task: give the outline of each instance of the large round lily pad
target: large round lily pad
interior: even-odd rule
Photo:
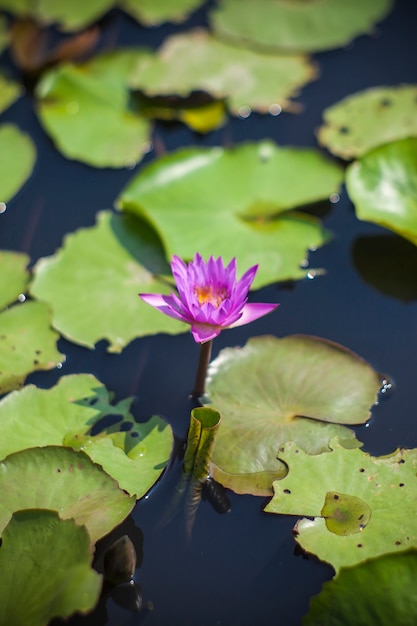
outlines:
[[[0,126],[0,203],[7,203],[18,191],[31,174],[36,158],[36,149],[31,139],[27,134],[22,132],[15,126],[11,124],[5,124]]]
[[[120,489],[116,481],[107,474],[84,453],[62,446],[31,447],[10,455],[0,462],[0,491],[2,495],[0,502],[0,534],[8,523],[14,511],[22,509],[44,508],[57,511],[62,519],[74,519],[77,524],[86,526],[92,544],[123,521],[133,508],[135,500]]]
[[[372,559],[360,565],[342,569],[334,580],[324,583],[322,591],[311,600],[310,611],[303,621],[303,626],[320,626],[325,624],[343,626],[391,626],[396,623],[405,626],[414,626],[417,622],[416,582],[417,574],[417,553],[415,549],[399,554],[391,554]]]
[[[63,247],[55,255],[38,261],[34,269],[34,280],[31,285],[31,292],[35,297],[48,302],[53,310],[53,325],[62,334],[70,340],[90,348],[101,339],[109,340],[109,352],[120,352],[124,346],[136,337],[164,332],[173,334],[183,332],[187,329],[186,325],[158,314],[138,297],[139,292],[170,293],[171,289],[165,282],[155,277],[155,273],[170,273],[157,236],[151,228],[131,215],[115,215],[108,212],[98,214],[98,223],[94,227],[82,229],[66,237]]]
[[[29,273],[26,268],[30,260],[27,254],[10,251],[1,250],[0,253],[0,274],[2,277],[2,282],[0,294],[0,309],[16,301],[19,295],[25,292],[27,286],[29,281]]]
[[[291,98],[297,95],[301,86],[316,77],[316,70],[312,62],[302,56],[286,55],[281,56],[264,54],[244,48],[238,48],[217,40],[201,29],[192,32],[173,36],[166,40],[156,56],[150,57],[140,66],[139,71],[131,76],[131,85],[151,96],[162,95],[174,95],[187,96],[196,90],[204,91],[219,99],[226,99],[227,104],[232,113],[239,114],[243,106],[246,112],[253,110],[265,113],[278,104],[282,109],[291,109]]]
[[[3,533],[0,554],[0,624],[19,626],[43,626],[56,617],[67,617],[76,612],[85,613],[93,609],[99,597],[101,589],[101,576],[91,569],[92,557],[88,534],[85,528],[76,525],[73,520],[61,520],[55,512],[37,509],[33,510],[16,512]]]
[[[318,139],[321,145],[326,146],[333,154],[349,159],[363,155],[373,149],[386,143],[413,136],[417,136],[417,85],[401,85],[392,87],[376,87],[353,94],[324,110],[323,117],[324,123],[318,131]]]
[[[392,0],[308,0],[227,0],[223,0],[212,13],[211,22],[215,32],[221,37],[256,47],[278,50],[312,52],[343,46],[358,36],[372,31],[374,24],[385,17],[392,5]]]
[[[33,446],[66,445],[85,452],[96,463],[100,464],[108,474],[117,480],[122,489],[140,499],[157,480],[165,468],[170,457],[173,441],[172,429],[162,418],[154,416],[148,422],[140,423],[135,422],[130,412],[131,399],[126,399],[113,406],[108,390],[93,375],[80,374],[61,378],[56,386],[48,390],[29,385],[17,392],[10,394],[0,402],[0,458],[22,449]],[[100,431],[99,424],[107,418],[111,422]]]
[[[97,167],[112,167],[117,168],[135,165],[149,148],[150,143],[150,128],[148,120],[130,109],[130,93],[127,84],[127,78],[134,64],[140,63],[141,56],[148,54],[139,50],[122,50],[102,55],[88,63],[81,65],[66,64],[51,70],[44,74],[36,89],[38,100],[38,112],[40,120],[62,153],[69,158],[79,160]]]
[[[65,359],[64,355],[59,353],[56,346],[59,335],[51,329],[51,314],[49,308],[45,303],[35,302],[26,302],[12,307],[0,313],[0,395],[8,391],[22,386],[27,375],[31,372],[39,370],[49,370],[55,367]]]
[[[329,441],[336,433],[348,448],[360,445],[352,431],[339,424],[356,424],[366,422],[381,385],[380,377],[367,363],[344,347],[319,338],[295,335],[281,339],[267,336],[250,339],[244,348],[228,348],[223,350],[210,366],[207,383],[208,402],[222,414],[222,424],[217,437],[212,458],[212,473],[215,479],[238,492],[247,492],[261,495],[271,493],[271,477],[281,478],[288,469],[277,457],[279,448],[288,441],[294,441],[308,454],[316,455],[330,450]]]
[[[347,191],[355,206],[357,217],[363,220],[374,222],[392,230],[417,245],[417,138],[410,138],[388,144],[375,149],[350,165],[346,173],[346,179]]]
[[[279,458],[289,466],[289,473],[283,480],[274,482],[274,496],[265,510],[272,513],[308,516],[299,521],[295,528],[297,540],[304,549],[317,555],[320,559],[328,562],[338,571],[341,566],[349,566],[386,553],[403,551],[411,547],[417,547],[417,522],[415,514],[417,503],[417,450],[402,450],[385,457],[373,457],[357,449],[347,449],[335,441],[331,441],[332,452],[314,456],[307,454],[295,443],[288,443],[279,451]],[[325,516],[330,493],[335,503],[333,518],[344,520],[349,532],[336,532]],[[355,512],[355,524],[348,518]],[[362,504],[360,510],[356,507],[359,500]]]
[[[307,272],[305,260],[309,249],[322,245],[329,239],[329,234],[314,217],[290,210],[325,198],[338,189],[342,179],[342,173],[339,167],[323,158],[318,152],[309,149],[281,148],[270,142],[248,143],[230,149],[216,148],[197,149],[191,148],[180,150],[158,160],[142,170],[128,185],[117,200],[118,207],[140,215],[154,226],[162,239],[168,256],[176,254],[186,259],[192,259],[197,250],[204,258],[222,255],[226,260],[236,256],[241,270],[255,264],[260,264],[254,283],[255,288],[280,280],[303,278]]]

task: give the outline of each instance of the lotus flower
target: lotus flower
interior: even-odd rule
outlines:
[[[279,304],[253,303],[247,303],[247,296],[255,276],[258,266],[253,266],[244,274],[240,280],[236,280],[236,271],[237,265],[234,257],[226,268],[221,257],[217,259],[211,256],[206,264],[201,255],[197,253],[191,263],[185,264],[183,260],[176,256],[172,258],[171,267],[179,295],[172,293],[168,296],[156,294],[139,294],[142,299],[166,315],[189,324],[195,341],[199,343],[208,342],[218,335],[223,329],[244,325],[274,310]]]

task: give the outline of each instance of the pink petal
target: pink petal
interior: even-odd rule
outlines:
[[[220,334],[222,329],[223,328],[207,324],[202,324],[194,323],[191,327],[191,331],[193,335],[194,340],[198,343],[204,343],[213,339]]]
[[[189,323],[191,322],[187,317],[177,310],[177,307],[172,297],[159,294],[139,294],[140,298],[145,302],[149,304],[161,312],[175,319]]]
[[[279,304],[263,303],[247,303],[243,308],[241,317],[237,321],[233,323],[229,326],[231,328],[240,326],[251,322],[271,312],[279,306]]]

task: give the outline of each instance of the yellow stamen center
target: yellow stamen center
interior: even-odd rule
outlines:
[[[206,286],[194,286],[194,292],[198,300],[199,304],[211,303],[215,308],[219,308],[221,304],[228,296],[227,290],[223,288],[214,289],[212,285]]]

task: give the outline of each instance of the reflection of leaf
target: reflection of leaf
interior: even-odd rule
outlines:
[[[391,8],[392,0],[324,0],[318,2],[306,1],[268,0],[223,0],[212,13],[212,25],[218,36],[262,48],[279,50],[311,52],[346,45],[357,36],[371,31],[374,23],[382,19]]]
[[[101,578],[90,566],[92,558],[88,535],[85,528],[77,526],[73,520],[61,520],[55,512],[46,510],[17,511],[3,533],[0,554],[0,623],[18,626],[43,626],[55,617],[67,617],[76,612],[84,613],[93,609],[99,597],[101,586]]]
[[[154,415],[148,422],[136,423],[130,413],[130,398],[115,405],[111,404],[108,390],[92,375],[81,374],[61,378],[57,385],[50,390],[40,389],[30,385],[18,392],[10,394],[0,402],[0,458],[29,446],[64,445],[71,446],[88,454],[94,462],[99,464],[129,493],[139,498],[145,494],[160,476],[169,460],[173,439],[171,427],[161,418]],[[91,434],[101,425],[104,430],[97,434]],[[108,422],[111,417],[112,422],[105,427],[103,422]]]
[[[417,607],[415,587],[417,575],[417,553],[414,549],[400,554],[391,554],[372,559],[363,564],[348,568],[343,568],[335,579],[325,583],[320,594],[312,598],[309,613],[302,622],[303,626],[335,625],[342,626],[391,626],[395,624],[403,626],[414,626],[417,622]]]
[[[9,124],[5,124],[0,127],[0,203],[6,203],[16,194],[30,175],[32,171],[36,157],[36,150],[32,141],[29,136],[21,132],[16,126]]]
[[[417,138],[410,138],[387,144],[375,149],[350,165],[346,173],[346,185],[349,196],[354,204],[357,217],[362,220],[374,222],[392,230],[417,245]]]
[[[176,35],[167,40],[155,57],[150,57],[138,68],[138,72],[131,75],[131,85],[152,96],[176,94],[187,97],[192,91],[202,90],[219,99],[226,99],[229,108],[236,115],[243,106],[261,112],[268,112],[272,106],[280,105],[283,109],[291,108],[290,98],[296,96],[300,87],[316,77],[315,67],[305,57],[288,55],[282,56],[267,55],[243,48],[238,48],[216,40],[204,31],[198,30],[191,33]]]
[[[417,526],[415,512],[417,504],[417,450],[403,450],[386,457],[373,457],[357,449],[346,449],[334,440],[330,444],[333,449],[330,453],[312,456],[307,454],[295,443],[289,443],[280,450],[279,458],[289,466],[289,473],[283,480],[274,482],[274,496],[265,510],[272,513],[309,516],[298,522],[295,529],[297,540],[305,550],[332,564],[336,570],[388,552],[394,552],[417,546]],[[370,512],[365,526],[358,532],[353,528],[351,534],[338,534],[329,528],[323,515],[323,510],[329,491],[362,500],[357,522],[360,526],[366,517],[367,507]]]
[[[64,360],[64,356],[57,351],[56,345],[58,338],[57,333],[50,328],[50,310],[44,303],[36,302],[26,302],[12,307],[0,313],[0,395],[6,392],[21,386],[29,373],[38,370],[50,370]]]
[[[41,122],[66,157],[73,159],[77,159],[97,167],[120,167],[131,166],[138,162],[149,148],[149,123],[145,118],[130,110],[127,78],[134,64],[140,63],[141,56],[148,54],[138,50],[123,50],[101,55],[90,62],[78,66],[67,64],[45,73],[37,86],[38,111]]]
[[[286,466],[276,459],[279,447],[288,441],[294,441],[307,453],[315,455],[329,450],[329,439],[337,434],[348,448],[360,445],[352,431],[339,424],[358,424],[366,421],[381,385],[379,376],[367,363],[341,346],[321,339],[305,336],[292,336],[281,339],[270,337],[260,337],[250,340],[244,348],[224,349],[210,366],[206,395],[222,416],[222,424],[218,434],[212,459],[212,474],[215,479],[236,491],[265,494],[270,493],[272,480],[286,474]]]
[[[323,114],[324,122],[318,132],[318,141],[333,153],[346,159],[363,155],[373,149],[383,144],[408,137],[417,135],[417,85],[401,85],[392,87],[376,87],[359,92],[349,96],[325,110]]]
[[[309,248],[324,245],[329,235],[318,220],[310,216],[290,210],[326,197],[337,190],[342,178],[341,170],[314,150],[278,147],[270,142],[244,144],[231,149],[215,148],[201,149],[187,148],[162,158],[142,170],[127,186],[117,201],[119,207],[134,212],[149,221],[157,230],[163,241],[168,256],[175,254],[190,260],[197,250],[205,257],[222,255],[226,260],[236,256],[241,269],[259,263],[259,269],[254,282],[254,288],[276,281],[304,277],[307,272],[305,260]]]
[[[417,299],[417,247],[404,239],[391,233],[386,235],[360,237],[355,240],[352,251],[352,258],[355,267],[364,281],[372,286],[382,293],[399,299],[405,302],[410,302]]]
[[[85,454],[60,446],[50,446],[41,448],[29,448],[10,455],[0,463],[0,491],[2,495],[0,503],[0,533],[7,524],[13,512],[20,509],[44,508],[57,511],[62,519],[73,519],[77,524],[86,526],[92,544],[122,522],[132,509],[136,501],[119,488],[115,480],[108,475]]]
[[[26,254],[2,250],[0,253],[0,273],[2,280],[0,295],[0,309],[16,301],[20,294],[25,292],[29,279],[29,274],[26,268],[29,262],[29,258]]]
[[[101,212],[98,217],[98,224],[94,227],[81,229],[67,237],[62,248],[54,256],[42,259],[34,266],[35,277],[30,290],[37,298],[49,302],[53,312],[53,325],[67,338],[82,345],[92,348],[96,342],[104,338],[109,340],[109,351],[118,352],[135,337],[164,332],[173,334],[186,331],[186,325],[165,316],[155,315],[153,310],[138,297],[139,292],[170,293],[171,288],[154,276],[154,272],[169,272],[159,241],[152,230],[133,216],[114,215],[109,212]]]

